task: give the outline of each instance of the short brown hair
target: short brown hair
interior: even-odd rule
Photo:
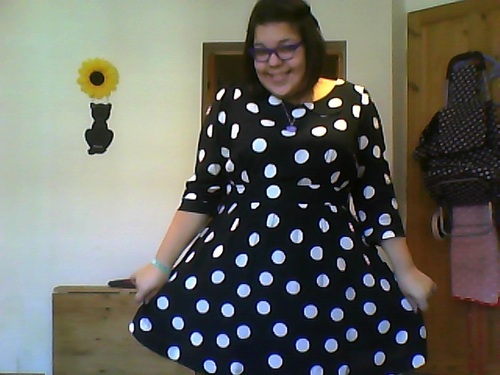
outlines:
[[[255,5],[249,19],[244,47],[244,68],[247,81],[256,96],[263,96],[267,94],[267,90],[262,85],[259,80],[255,69],[253,57],[248,50],[253,47],[255,35],[255,30],[257,26],[273,22],[285,22],[296,28],[300,35],[305,49],[306,67],[305,80],[301,91],[306,92],[312,89],[320,77],[326,53],[326,49],[324,40],[317,19],[312,15],[310,7],[304,0],[259,0]]]

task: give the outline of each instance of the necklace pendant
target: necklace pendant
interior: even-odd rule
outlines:
[[[290,124],[286,126],[286,130],[290,132],[295,132],[297,131],[297,127],[295,125],[291,124]]]

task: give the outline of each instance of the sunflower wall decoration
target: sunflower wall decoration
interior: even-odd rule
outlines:
[[[103,100],[105,97],[107,102],[112,91],[115,91],[119,80],[118,70],[109,62],[103,59],[97,58],[85,60],[78,71],[79,75],[77,82],[80,86],[82,92],[86,93],[92,99],[96,99]],[[90,102],[91,115],[93,120],[91,127],[85,131],[85,137],[86,141],[89,146],[88,153],[90,155],[104,153],[113,140],[114,134],[108,127],[107,121],[111,113],[111,102],[102,103]]]

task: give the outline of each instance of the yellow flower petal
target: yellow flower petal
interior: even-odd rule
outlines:
[[[117,85],[119,81],[119,74],[116,68],[109,62],[103,59],[97,58],[85,60],[82,65],[78,70],[79,76],[77,80],[82,92],[86,93],[89,97],[98,99],[110,96],[112,91],[116,90]],[[92,74],[97,72],[102,74],[103,77],[103,81],[100,85],[92,81]]]

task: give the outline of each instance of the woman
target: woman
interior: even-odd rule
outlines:
[[[249,83],[221,89],[205,120],[200,136],[195,174],[187,183],[181,204],[152,262],[131,276],[137,288],[136,300],[143,303],[130,327],[135,337],[148,348],[199,373],[218,374],[283,374],[290,375],[355,374],[392,374],[420,367],[426,362],[425,330],[419,310],[425,310],[434,283],[416,268],[407,248],[386,160],[380,119],[368,93],[363,87],[340,80],[330,80],[319,77],[326,49],[316,20],[303,0],[262,0],[257,2],[250,17],[245,45]],[[382,247],[393,266],[394,274],[378,256],[375,245]],[[194,237],[194,242],[171,272],[172,265]]]

